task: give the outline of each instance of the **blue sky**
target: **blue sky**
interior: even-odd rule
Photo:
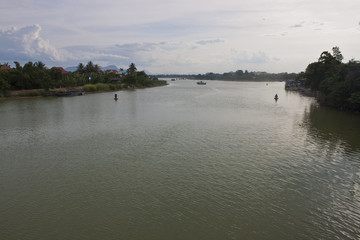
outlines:
[[[360,60],[360,1],[356,0],[335,1],[331,0],[254,0],[250,1],[234,0],[107,0],[98,1],[88,0],[19,0],[15,1],[0,0],[0,63],[18,61],[23,64],[29,61],[43,61],[48,67],[57,66],[76,66],[81,62],[85,64],[90,60],[101,66],[114,65],[125,69],[133,61],[139,70],[145,70],[151,73],[198,73],[215,72],[220,73],[239,70],[277,72],[299,72],[304,70],[309,63],[316,61],[322,51],[331,51],[332,47],[339,46],[346,61],[353,59]]]

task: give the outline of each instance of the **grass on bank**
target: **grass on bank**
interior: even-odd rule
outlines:
[[[116,84],[107,84],[103,83],[91,84],[87,84],[83,86],[83,90],[87,92],[107,91],[114,91],[124,89],[144,88],[148,87],[161,86],[167,85],[167,82],[163,80],[158,80],[156,81],[147,81],[142,84],[140,84],[130,85],[126,83]]]
[[[90,92],[105,91],[114,91],[118,90],[123,89],[123,86],[120,84],[112,84],[98,83],[96,84],[87,84],[83,86],[83,90],[86,92]]]

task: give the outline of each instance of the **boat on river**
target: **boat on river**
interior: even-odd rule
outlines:
[[[197,84],[200,85],[206,85],[206,82],[200,81],[198,81]]]

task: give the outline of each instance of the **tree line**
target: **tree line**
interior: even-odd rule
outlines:
[[[297,74],[295,73],[286,73],[288,72],[280,73],[255,72],[250,72],[246,70],[245,71],[241,70],[234,71],[223,73],[215,73],[211,72],[203,74],[196,74],[198,75],[192,74],[189,75],[183,74],[157,75],[158,77],[177,78],[195,79],[200,80],[207,80],[240,81],[284,81],[290,79],[294,79]]]
[[[295,77],[297,73],[286,73],[288,72],[281,73],[277,73],[255,72],[250,72],[246,70],[245,71],[241,70],[237,70],[234,72],[227,72],[222,74],[210,72],[210,73],[203,74],[199,74],[194,76],[195,79],[204,80],[214,80],[235,81],[282,81],[290,79]]]
[[[89,84],[99,84],[97,83],[117,85],[117,88],[149,87],[159,85],[164,85],[165,83],[154,77],[149,76],[143,71],[137,71],[135,64],[131,63],[129,67],[126,71],[121,70],[119,73],[111,72],[103,72],[98,65],[94,64],[90,61],[85,65],[81,63],[78,66],[76,71],[65,74],[58,68],[48,68],[41,61],[33,63],[34,62],[29,62],[21,66],[20,63],[15,61],[15,68],[10,68],[8,63],[0,64],[1,69],[0,74],[0,96],[6,96],[9,90],[42,89],[48,90],[55,88],[64,88],[82,86]]]
[[[305,86],[309,88],[315,93],[320,104],[343,110],[356,111],[360,111],[360,62],[353,59],[346,63],[342,63],[343,57],[338,47],[332,47],[332,53],[326,51],[322,52],[317,62],[310,63],[304,72],[298,74],[297,79],[305,78]]]

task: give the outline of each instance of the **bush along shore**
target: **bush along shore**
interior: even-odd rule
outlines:
[[[15,62],[16,67],[12,68],[7,64],[0,65],[1,69],[0,74],[0,99],[35,97],[82,95],[84,92],[89,93],[145,88],[159,86],[163,86],[168,83],[155,77],[148,76],[144,71],[137,71],[135,64],[131,63],[128,70],[119,72],[115,71],[101,71],[99,67],[90,61],[86,66],[79,64],[77,71],[71,73],[66,71],[61,68],[54,68],[48,69],[43,63],[39,62],[34,63],[30,62],[26,64],[22,67],[18,62]]]

